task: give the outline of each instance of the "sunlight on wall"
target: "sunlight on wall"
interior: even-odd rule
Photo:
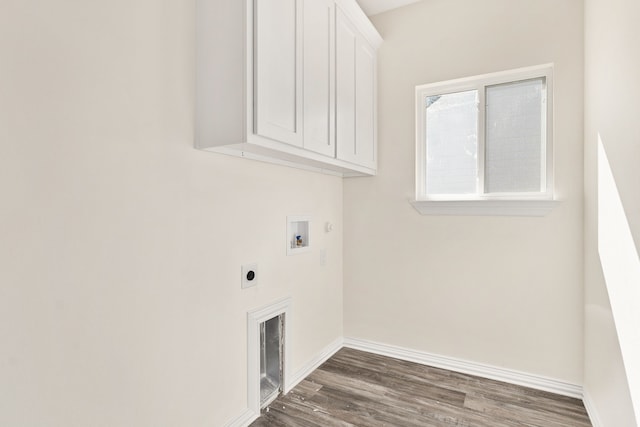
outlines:
[[[599,134],[598,139],[598,249],[618,336],[636,418],[640,421],[640,261],[610,165]]]

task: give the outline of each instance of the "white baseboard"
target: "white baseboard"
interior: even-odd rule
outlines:
[[[597,410],[591,397],[587,389],[583,389],[583,401],[585,408],[593,426],[594,427],[604,427],[604,425],[601,421]]]
[[[413,350],[391,345],[383,344],[355,338],[344,338],[344,346],[355,349],[391,357],[421,364],[500,381],[532,388],[571,397],[582,399],[583,395],[582,386],[544,377],[469,361]]]
[[[316,369],[343,347],[343,340],[341,336],[323,349],[318,355],[308,362],[292,376],[292,378],[286,380],[284,393],[286,394],[309,375]]]
[[[285,395],[327,360],[343,347],[351,348],[394,358],[481,377],[537,389],[575,398],[583,399],[586,408],[594,427],[602,427],[594,407],[588,395],[581,386],[549,378],[483,364],[409,349],[355,338],[338,338],[323,349],[313,359],[309,361],[293,375],[289,379],[285,379]],[[261,415],[247,408],[240,416],[226,424],[225,427],[246,427]]]
[[[256,413],[256,412],[248,408],[246,408],[244,412],[240,415],[226,424],[225,423],[224,427],[246,427],[248,426],[259,417],[260,413]]]

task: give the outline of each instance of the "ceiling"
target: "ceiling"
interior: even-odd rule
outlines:
[[[420,1],[418,0],[356,0],[361,7],[368,16],[371,16],[380,13],[403,6]]]

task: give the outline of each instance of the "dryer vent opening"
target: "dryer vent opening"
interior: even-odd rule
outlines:
[[[260,323],[260,407],[263,408],[269,404],[279,396],[283,389],[283,340],[284,316],[282,314]]]
[[[291,298],[285,298],[262,307],[247,312],[247,363],[247,390],[248,408],[256,416],[276,398],[281,394],[288,392],[289,376],[289,354],[288,335],[292,329],[291,325],[292,319],[290,314]]]

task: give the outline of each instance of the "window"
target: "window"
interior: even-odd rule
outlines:
[[[475,214],[544,215],[553,207],[552,114],[552,65],[545,65],[420,86],[416,87],[416,155],[416,200],[413,204],[422,214],[466,213]]]

